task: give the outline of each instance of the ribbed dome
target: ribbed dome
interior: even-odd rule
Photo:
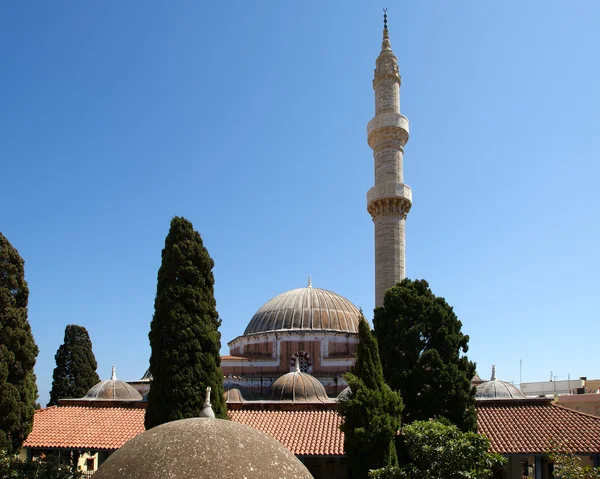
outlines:
[[[331,402],[323,385],[314,377],[308,374],[296,370],[296,371],[285,374],[272,383],[272,400],[287,400],[297,402]]]
[[[350,399],[351,391],[350,387],[348,386],[338,395],[336,399],[338,402],[341,401],[345,401],[349,399]]]
[[[260,308],[251,319],[243,335],[248,335],[262,332],[284,330],[330,330],[357,333],[360,311],[349,300],[328,290],[313,288],[310,283],[308,287],[295,289],[285,292],[271,299]]]
[[[102,381],[91,388],[84,397],[85,400],[125,400],[129,401],[138,400],[142,400],[142,396],[134,387],[127,383],[116,379],[115,368],[113,367],[111,379]]]
[[[253,400],[253,394],[244,387],[238,384],[232,383],[224,385],[224,398],[227,403],[242,403],[249,400]]]
[[[478,400],[503,399],[524,399],[527,397],[516,387],[510,383],[496,379],[495,372],[495,367],[492,368],[492,378],[488,381],[484,381],[477,385],[475,397]]]

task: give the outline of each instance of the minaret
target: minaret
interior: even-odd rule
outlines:
[[[377,59],[374,73],[373,88],[375,92],[375,116],[367,125],[368,143],[373,150],[375,186],[367,192],[367,208],[374,222],[375,238],[375,306],[382,306],[385,291],[406,277],[405,262],[405,221],[412,204],[412,192],[409,186],[403,183],[403,158],[404,148],[409,136],[409,123],[407,118],[400,114],[400,92],[401,78],[399,72],[397,59],[392,51],[387,26],[387,9],[384,9],[384,23],[382,49]]]

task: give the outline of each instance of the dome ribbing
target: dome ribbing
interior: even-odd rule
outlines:
[[[296,370],[296,371],[285,374],[273,382],[271,386],[272,390],[272,400],[281,401],[306,402],[331,402],[323,385],[314,376]]]
[[[249,335],[268,331],[291,330],[330,330],[335,331],[357,333],[360,313],[357,307],[344,297],[330,291],[311,287],[310,282],[308,287],[294,289],[283,293],[273,298],[263,305],[253,316],[245,330],[244,335]]]

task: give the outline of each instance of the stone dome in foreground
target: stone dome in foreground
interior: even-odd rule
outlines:
[[[498,380],[495,375],[495,368],[493,365],[492,370],[492,378],[488,381],[484,381],[477,385],[475,396],[476,400],[509,399],[525,399],[526,397],[517,387],[510,383]]]
[[[301,372],[297,367],[296,371],[285,374],[274,381],[271,386],[272,392],[271,400],[279,401],[308,402],[331,402],[324,387],[319,380],[311,375]]]
[[[109,380],[102,381],[91,388],[82,399],[87,400],[116,400],[131,401],[142,400],[142,395],[132,386],[126,382],[117,380],[116,377],[115,369],[113,366],[112,371],[111,379]]]
[[[231,421],[216,419],[193,418],[166,423],[151,429],[130,440],[108,458],[94,475],[94,479],[236,479],[244,477],[248,479],[312,479],[313,477],[302,463],[278,441],[270,436],[249,426]]]
[[[344,297],[330,291],[312,287],[310,280],[307,288],[298,288],[283,293],[273,298],[263,305],[254,315],[246,328],[244,335],[248,335],[270,331],[291,330],[327,330],[344,332],[357,333],[360,313],[357,307]]]

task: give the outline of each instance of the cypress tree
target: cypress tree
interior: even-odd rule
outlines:
[[[12,452],[17,451],[31,430],[37,395],[37,389],[33,370],[38,352],[27,317],[27,308],[29,291],[24,276],[24,262],[17,251],[0,232],[0,448]]]
[[[92,348],[92,343],[86,328],[76,325],[67,325],[65,329],[64,342],[58,349],[55,356],[56,364],[53,374],[53,381],[48,406],[57,405],[59,399],[68,398],[82,398],[100,379],[96,371],[97,363]]]
[[[468,336],[462,333],[462,324],[444,298],[434,296],[426,281],[406,279],[386,291],[383,306],[376,308],[374,318],[375,333],[378,339],[385,381],[393,388],[401,390],[404,398],[403,422],[408,423],[417,420],[425,420],[444,417],[464,431],[476,431],[475,388],[470,384],[475,372],[475,363],[471,362],[465,354],[468,350]]]
[[[378,350],[377,341],[373,335],[366,320],[362,316],[359,322],[359,340],[355,364],[345,376],[351,391],[348,399],[340,402],[339,412],[343,419],[341,429],[344,433],[344,445],[347,463],[354,479],[366,479],[369,470],[398,465],[394,440],[401,424],[400,418],[403,405],[399,392],[393,390],[385,383]]]
[[[147,429],[169,421],[198,416],[203,407],[206,387],[212,387],[211,403],[216,417],[226,419],[226,406],[223,394],[223,377],[220,366],[220,333],[218,329],[221,323],[217,312],[214,291],[213,261],[203,244],[200,234],[194,230],[192,224],[184,218],[173,217],[162,254],[162,263],[159,270],[154,314],[149,335],[151,349],[150,368],[153,378],[148,397],[148,405],[145,418],[145,425]]]

